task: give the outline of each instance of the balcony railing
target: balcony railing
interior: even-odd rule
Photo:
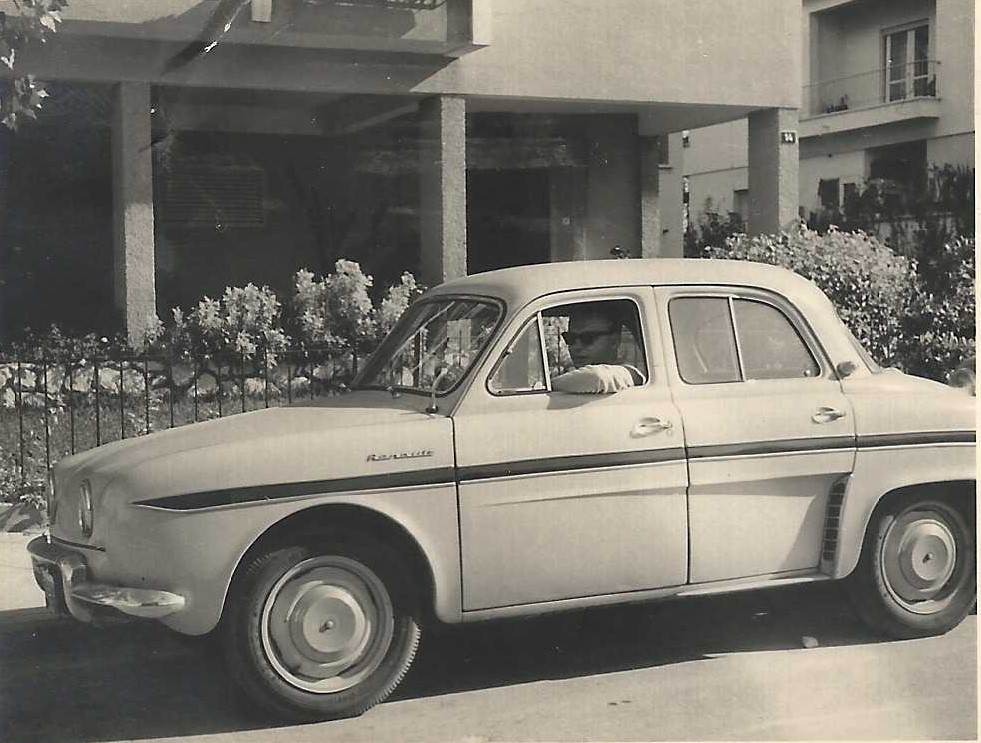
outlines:
[[[813,83],[803,87],[803,108],[807,116],[817,116],[845,111],[862,109],[914,99],[939,97],[939,60],[920,60],[911,63],[896,65],[844,77]]]

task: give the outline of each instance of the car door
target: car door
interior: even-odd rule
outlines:
[[[774,574],[814,571],[818,568],[829,495],[835,483],[854,469],[855,425],[851,407],[830,364],[803,317],[781,296],[760,290],[719,287],[661,287],[656,290],[669,359],[667,372],[683,419],[689,464],[689,510],[691,549],[690,581],[695,583]]]
[[[650,315],[654,294],[648,286],[633,290],[561,294],[533,303],[511,323],[454,415],[457,455],[464,610],[477,610],[644,590],[686,583],[687,573],[686,468],[680,417],[663,374],[663,364],[650,354],[659,330]],[[562,313],[577,305],[598,300],[626,306],[630,328],[621,328],[620,354],[642,373],[642,383],[614,394],[576,394],[552,391],[551,380],[569,366]]]

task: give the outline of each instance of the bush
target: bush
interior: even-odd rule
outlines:
[[[704,252],[705,257],[750,260],[784,267],[810,279],[828,295],[845,323],[880,363],[903,366],[902,345],[903,318],[908,315],[915,285],[914,266],[906,259],[895,254],[884,244],[864,233],[843,233],[833,229],[822,235],[803,226],[798,232],[756,236],[737,235],[726,240],[722,247],[707,247]]]
[[[374,313],[374,319],[377,336],[379,340],[388,334],[412,301],[423,292],[423,288],[417,283],[413,275],[408,272],[403,272],[399,283],[390,287]]]
[[[263,347],[272,353],[268,363],[275,363],[274,353],[287,345],[287,338],[280,325],[280,304],[275,294],[267,287],[258,288],[251,283],[244,287],[227,287],[220,301],[206,297],[201,300],[196,308],[185,317],[179,308],[173,310],[174,326],[168,339],[173,351],[199,354],[233,353],[252,360]]]
[[[903,322],[904,337],[901,350],[905,368],[912,373],[942,381],[975,352],[976,318],[975,313],[975,242],[973,238],[959,237],[943,245],[932,257],[929,270],[921,270],[919,283],[913,297],[909,314]]]
[[[711,247],[721,248],[729,237],[746,232],[745,223],[741,215],[737,212],[730,212],[724,216],[715,210],[711,199],[706,199],[703,212],[699,217],[697,225],[690,225],[684,236],[684,253],[686,257],[697,257],[703,254],[706,249]]]
[[[347,350],[374,338],[375,332],[374,312],[368,290],[373,284],[372,278],[363,273],[358,263],[342,259],[337,261],[334,272],[319,280],[309,271],[302,269],[295,274],[294,281],[295,292],[290,305],[290,329],[295,340],[302,345],[323,347],[329,350]]]

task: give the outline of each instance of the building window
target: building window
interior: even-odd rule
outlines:
[[[666,166],[670,165],[669,150],[669,142],[668,135],[661,135],[657,137],[657,142],[658,164],[662,166]]]
[[[840,186],[839,179],[835,178],[831,179],[819,179],[818,192],[819,200],[822,208],[828,210],[837,210],[840,205]]]
[[[885,73],[884,92],[886,101],[896,101],[912,97],[935,96],[935,81],[931,75],[931,68],[929,56],[929,26],[925,23],[919,23],[908,27],[893,31],[885,32],[883,36],[883,65]]]
[[[925,140],[919,140],[869,150],[869,180],[888,201],[921,192],[927,184],[927,149]]]
[[[733,212],[738,213],[744,223],[748,220],[749,212],[749,193],[748,189],[737,189],[733,191]]]

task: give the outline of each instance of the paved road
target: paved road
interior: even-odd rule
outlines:
[[[426,640],[417,662],[394,699],[356,720],[287,727],[260,717],[240,700],[208,642],[182,639],[150,623],[99,629],[41,620],[34,611],[0,609],[0,740],[4,743],[182,739],[267,743],[413,741],[751,739],[976,739],[976,616],[945,637],[903,642],[881,642],[857,623],[834,585],[821,585],[477,626],[446,629]]]

